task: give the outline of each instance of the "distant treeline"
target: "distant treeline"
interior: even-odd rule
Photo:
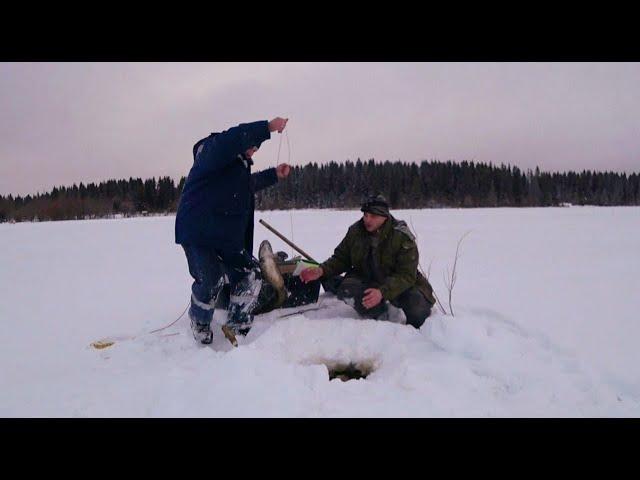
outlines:
[[[432,161],[416,163],[361,161],[320,164],[315,163],[293,167],[289,178],[255,195],[257,209],[328,208],[357,208],[366,194],[381,192],[386,196],[393,208],[494,207],[556,206],[564,204],[609,206],[626,205],[640,205],[640,175],[610,172],[595,172],[591,171],[554,173],[541,172],[538,168],[524,172],[515,166],[478,163],[464,161],[460,163]],[[0,196],[0,222],[15,221],[80,219],[108,217],[116,215],[129,216],[175,212],[185,180],[181,178],[177,186],[169,176],[149,179],[110,180],[97,184],[93,183],[54,188],[51,192],[24,197]]]

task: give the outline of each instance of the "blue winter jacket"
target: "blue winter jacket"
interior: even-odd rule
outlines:
[[[255,204],[254,193],[278,182],[276,168],[271,168],[251,175],[252,160],[243,155],[245,151],[254,146],[259,147],[262,142],[270,138],[267,120],[237,125],[219,134],[213,133],[193,146],[194,163],[186,179],[177,210],[175,228],[175,241],[179,244],[200,246],[238,251],[244,248],[251,254],[253,249],[253,220]]]

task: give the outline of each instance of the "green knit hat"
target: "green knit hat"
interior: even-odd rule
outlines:
[[[389,207],[388,203],[385,197],[381,194],[377,194],[368,197],[361,207],[361,212],[366,212],[377,215],[388,217],[390,216]]]

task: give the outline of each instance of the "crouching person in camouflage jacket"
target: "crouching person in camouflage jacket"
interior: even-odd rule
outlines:
[[[350,227],[345,237],[335,250],[333,256],[319,266],[303,270],[300,275],[303,282],[313,281],[322,278],[325,290],[331,291],[344,301],[354,307],[359,314],[365,317],[383,319],[387,316],[388,301],[404,311],[408,324],[419,329],[430,314],[435,301],[432,288],[428,281],[418,270],[419,256],[415,238],[404,221],[397,220],[390,214],[388,204],[383,196],[377,195],[369,198],[362,206],[363,217]],[[346,271],[346,277],[338,276]]]

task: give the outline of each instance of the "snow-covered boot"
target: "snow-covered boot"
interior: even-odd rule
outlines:
[[[203,344],[211,344],[213,339],[213,332],[211,331],[210,324],[201,324],[197,322],[192,318],[191,321],[191,327],[195,340]]]
[[[260,277],[259,272],[251,271],[246,277],[233,288],[231,292],[226,325],[235,333],[245,335],[252,326],[254,313],[258,304],[259,294],[264,281]]]

